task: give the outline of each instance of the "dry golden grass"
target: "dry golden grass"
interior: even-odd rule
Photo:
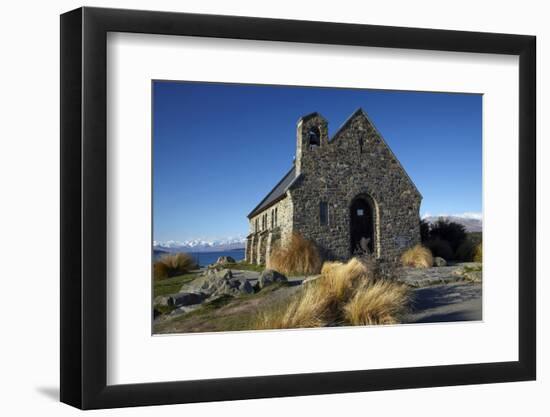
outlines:
[[[322,260],[318,250],[314,243],[305,239],[297,233],[294,233],[287,244],[275,248],[271,251],[267,265],[267,269],[272,269],[286,275],[309,275],[318,274],[321,268]]]
[[[154,279],[162,279],[186,273],[198,267],[198,266],[192,256],[186,253],[179,253],[175,254],[170,254],[162,256],[154,265]]]
[[[154,279],[157,280],[168,278],[168,267],[164,264],[160,262],[155,262],[154,265],[154,272],[153,270]]]
[[[273,329],[315,327],[319,327],[337,324],[389,324],[398,322],[407,308],[409,301],[409,291],[408,287],[389,281],[376,279],[373,266],[354,258],[344,264],[340,262],[325,262],[319,277],[305,285],[299,294],[292,298],[290,302],[260,313],[254,327],[258,329]]]
[[[408,310],[408,306],[410,302],[410,289],[405,285],[385,280],[379,280],[375,282],[370,282],[360,287],[349,301],[343,308],[346,321],[353,325],[383,325],[399,323]]]
[[[356,283],[360,280],[367,280],[371,278],[366,264],[356,258],[353,258],[345,264],[338,262],[326,262],[321,271],[321,277],[314,282],[321,288],[324,296],[336,302],[340,302],[346,298],[353,289]]]
[[[328,300],[323,298],[319,287],[311,285],[307,287],[301,294],[292,298],[289,304],[279,305],[271,309],[260,312],[254,326],[257,329],[283,329],[294,328],[321,327],[326,325],[326,311],[328,307]]]
[[[401,258],[401,262],[403,266],[418,268],[428,268],[433,266],[433,257],[431,251],[427,248],[419,244],[418,244],[413,247],[408,249],[402,254]]]
[[[480,243],[475,247],[474,251],[474,255],[473,258],[474,262],[482,262],[482,243]]]

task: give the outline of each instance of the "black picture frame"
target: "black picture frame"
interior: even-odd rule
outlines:
[[[88,409],[291,396],[533,380],[536,376],[536,125],[536,38],[532,36],[303,21],[146,11],[92,8],[85,7],[61,15],[61,371],[61,401],[79,408]],[[107,315],[106,308],[107,180],[106,42],[108,32],[121,32],[362,46],[518,55],[519,59],[519,330],[519,361],[507,362],[265,376],[107,386]]]

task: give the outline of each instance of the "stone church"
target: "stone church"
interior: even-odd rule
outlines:
[[[273,247],[287,242],[293,232],[297,232],[307,239],[314,241],[327,259],[347,259],[357,253],[369,253],[382,260],[395,261],[405,249],[420,242],[419,211],[422,196],[398,160],[367,115],[362,109],[358,109],[344,123],[332,137],[328,137],[328,121],[316,112],[298,119],[296,156],[292,167],[259,204],[248,215],[250,229],[247,237],[246,260],[252,263],[265,264]]]

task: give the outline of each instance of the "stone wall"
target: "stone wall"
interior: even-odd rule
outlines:
[[[249,219],[249,234],[247,238],[245,253],[246,261],[251,263],[264,264],[267,262],[271,249],[278,244],[284,244],[289,238],[292,232],[293,222],[293,207],[291,198],[288,196],[281,200],[255,216]],[[265,228],[262,227],[263,224],[262,219],[266,215]],[[276,211],[276,222],[272,220]],[[258,220],[258,227],[256,230],[256,220]]]
[[[420,242],[419,225],[419,212],[421,197],[402,167],[373,126],[361,110],[352,115],[331,141],[321,140],[321,146],[309,146],[307,137],[299,137],[313,126],[320,125],[325,130],[326,122],[319,114],[298,123],[298,146],[297,155],[301,156],[297,164],[302,175],[289,191],[293,204],[293,229],[316,242],[328,257],[343,259],[351,257],[350,224],[350,204],[359,195],[367,195],[373,200],[374,222],[374,253],[378,258],[393,261],[408,247]],[[329,219],[328,225],[320,225],[320,201],[328,203]]]

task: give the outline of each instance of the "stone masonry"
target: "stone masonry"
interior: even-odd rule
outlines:
[[[318,112],[300,118],[297,125],[297,146],[295,163],[290,171],[258,205],[248,216],[250,228],[247,238],[246,261],[263,265],[267,261],[272,247],[277,244],[284,244],[294,231],[306,238],[314,241],[327,259],[349,259],[356,251],[370,252],[378,259],[395,261],[405,249],[420,242],[419,221],[420,193],[365,112],[360,109],[353,113],[337,132],[329,139],[327,122]]]

